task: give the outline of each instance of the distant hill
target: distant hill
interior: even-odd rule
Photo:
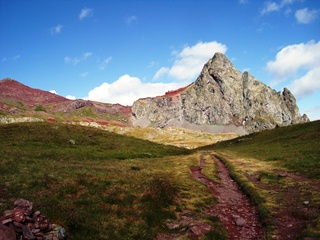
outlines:
[[[79,99],[75,100],[71,100],[50,92],[32,88],[22,84],[15,80],[9,79],[0,80],[0,115],[16,117],[24,116],[41,118],[46,121],[80,121],[97,122],[103,125],[113,124],[123,126],[130,126],[131,107],[118,104],[111,104]]]

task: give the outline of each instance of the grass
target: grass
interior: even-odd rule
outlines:
[[[214,149],[218,151],[222,149],[225,150],[231,150],[242,156],[254,158],[264,161],[267,161],[274,165],[283,167],[298,174],[311,178],[320,179],[319,168],[320,170],[320,149],[319,145],[320,139],[320,121],[315,121],[310,123],[293,125],[288,127],[279,128],[249,135],[238,138],[234,140],[219,143],[214,146]],[[209,146],[208,149],[213,148]]]
[[[205,186],[191,178],[189,167],[199,164],[199,157],[202,151],[214,152],[227,166],[231,175],[256,204],[267,233],[266,239],[272,239],[276,225],[274,218],[276,213],[285,207],[295,216],[305,219],[309,223],[299,237],[310,236],[319,237],[320,217],[311,213],[320,213],[320,193],[316,190],[319,185],[320,139],[320,121],[317,121],[253,134],[193,150],[158,144],[128,136],[121,135],[93,128],[55,123],[27,123],[0,125],[0,212],[12,208],[13,202],[18,198],[23,198],[34,202],[34,208],[41,211],[48,217],[50,222],[64,226],[72,239],[152,239],[158,234],[184,231],[182,227],[171,231],[165,223],[169,220],[173,222],[187,209],[195,216],[214,226],[215,230],[202,239],[224,239],[227,235],[217,218],[209,218],[201,214],[205,208],[214,204],[215,199]],[[204,174],[215,181],[219,181],[216,175],[216,165],[207,159],[207,163],[203,170]],[[302,205],[305,200],[310,203],[306,206]],[[304,208],[313,210],[305,213]],[[293,179],[290,174],[296,174]]]
[[[275,214],[283,209],[288,208],[289,213],[304,219],[309,223],[305,228],[300,237],[307,236],[320,237],[320,219],[319,215],[320,209],[320,195],[319,188],[320,184],[319,180],[320,176],[320,150],[319,146],[320,138],[320,121],[310,122],[310,123],[294,125],[261,132],[252,134],[231,140],[199,148],[199,150],[212,151],[227,165],[231,175],[239,184],[242,188],[250,197],[257,206],[262,220],[266,228],[267,238],[272,238],[276,224],[274,220]],[[306,199],[311,203],[307,206],[301,207]]]
[[[171,231],[165,224],[166,219],[175,219],[185,208],[195,212],[200,212],[208,205],[213,205],[214,198],[207,188],[190,177],[189,167],[198,163],[197,154],[185,149],[157,144],[96,129],[55,123],[19,123],[21,124],[0,125],[0,173],[1,177],[0,188],[0,212],[13,208],[13,202],[18,198],[24,198],[34,203],[34,209],[42,212],[48,217],[49,222],[59,224],[66,228],[71,239],[152,239],[159,233],[167,233]],[[75,145],[69,141],[74,139]]]

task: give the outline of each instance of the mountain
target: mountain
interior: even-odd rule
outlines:
[[[96,122],[102,125],[109,125],[126,126],[130,125],[131,107],[118,104],[110,104],[81,99],[71,100],[50,92],[32,88],[22,84],[15,80],[9,79],[7,78],[0,81],[0,115],[17,117],[36,117],[46,121],[73,121]]]
[[[242,73],[234,67],[230,61],[221,53],[216,53],[204,66],[197,80],[186,87],[171,91],[162,96],[145,98],[136,100],[132,107],[118,104],[110,104],[80,99],[71,100],[50,92],[28,87],[14,80],[6,79],[0,81],[0,115],[25,116],[37,117],[49,121],[67,121],[96,122],[103,125],[150,127],[181,127],[199,131],[215,133],[220,132],[233,132],[239,134],[251,133],[280,126],[284,126],[310,121],[306,115],[301,116],[294,97],[286,87],[282,92],[277,92],[256,79],[247,72]]]
[[[285,126],[310,121],[306,115],[301,116],[297,107],[295,98],[288,89],[284,88],[283,92],[277,92],[261,82],[257,80],[247,72],[242,73],[234,67],[232,63],[221,53],[216,53],[204,66],[199,76],[195,82],[186,87],[175,91],[168,92],[163,96],[149,98],[139,99],[132,105],[133,125],[145,127],[147,126],[162,127],[177,126],[211,132],[236,132],[240,134],[250,133],[273,128],[277,126]]]

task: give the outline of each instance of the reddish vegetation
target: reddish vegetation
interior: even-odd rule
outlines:
[[[121,126],[130,125],[129,119],[131,115],[131,106],[125,106],[118,104],[110,104],[81,99],[71,100],[50,92],[32,88],[22,84],[17,81],[9,79],[0,80],[0,111],[11,114],[24,114],[33,115],[38,106],[42,106],[38,112],[43,111],[41,113],[46,115],[47,121],[52,122],[56,121],[55,117],[50,115],[57,112],[65,114],[65,117],[61,116],[61,119],[67,119],[71,113],[71,115],[77,112],[79,112],[78,116],[82,118],[86,118],[85,113],[79,111],[85,108],[91,108],[98,119],[85,119],[88,121],[93,122],[93,121],[105,126],[112,124]]]
[[[184,87],[180,88],[176,90],[172,90],[168,91],[163,95],[157,96],[155,98],[160,98],[173,97],[177,96],[183,91],[189,87],[189,86],[193,84],[193,83],[190,84]],[[154,98],[155,97],[148,97],[144,98],[140,98],[141,100],[150,98]]]
[[[172,97],[177,95],[190,86],[192,83],[184,87],[180,88],[176,90],[167,91],[164,96],[168,97]]]
[[[9,79],[5,79],[1,81],[0,82],[0,89],[1,97],[6,98],[10,98],[15,99],[24,103],[29,106],[33,106],[42,103],[40,104],[56,103],[67,102],[71,101],[71,100],[50,92],[32,88],[22,84],[17,81]]]
[[[56,122],[56,121],[53,117],[49,117],[46,119],[50,122]]]

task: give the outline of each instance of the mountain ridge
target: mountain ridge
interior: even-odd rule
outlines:
[[[140,127],[180,127],[198,131],[215,133],[224,132],[234,132],[241,135],[281,126],[310,121],[306,115],[301,116],[294,96],[286,87],[282,92],[278,92],[256,79],[247,72],[242,73],[234,67],[232,63],[221,53],[215,53],[213,57],[205,64],[198,78],[187,86],[167,92],[164,95],[137,99],[132,106],[123,106],[119,104],[112,104],[80,99],[71,100],[50,92],[32,88],[9,78],[0,81],[0,115],[14,115],[12,116],[41,114],[51,121],[59,120],[66,121],[75,121],[96,122],[106,125],[113,121],[114,125]]]

